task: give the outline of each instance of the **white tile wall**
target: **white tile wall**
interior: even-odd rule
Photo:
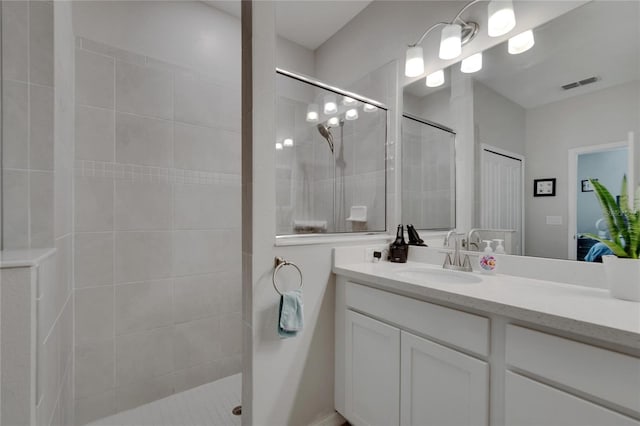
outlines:
[[[241,371],[240,159],[239,94],[207,77],[141,55],[85,39],[78,39],[76,54],[75,275],[76,341],[75,414],[78,425]]]

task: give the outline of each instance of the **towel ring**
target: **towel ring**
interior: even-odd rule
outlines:
[[[287,261],[281,257],[275,257],[274,264],[275,268],[272,275],[272,282],[275,290],[278,294],[282,296],[282,292],[279,289],[276,283],[276,277],[278,273],[283,267],[287,266],[291,266],[295,268],[298,272],[300,279],[299,288],[301,289],[303,286],[303,275],[299,267],[295,264],[291,262]]]

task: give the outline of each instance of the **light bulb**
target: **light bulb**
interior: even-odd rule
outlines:
[[[372,112],[377,110],[377,107],[374,105],[368,104],[364,104],[363,109],[366,112]]]
[[[421,75],[424,73],[424,69],[423,50],[421,46],[409,46],[406,52],[405,76],[410,77],[416,77]]]
[[[358,110],[354,108],[346,111],[345,115],[345,119],[348,120],[356,120],[358,117]]]
[[[324,113],[327,114],[333,114],[337,112],[337,108],[336,97],[333,95],[326,95],[324,98]]]
[[[511,0],[491,0],[488,5],[488,35],[491,37],[497,37],[505,34],[512,30],[516,26],[515,14],[513,8],[513,4]]]
[[[317,122],[319,118],[319,108],[317,104],[310,104],[307,109],[307,113],[306,120],[308,122]]]
[[[480,52],[475,54],[464,59],[461,63],[461,67],[460,69],[462,73],[473,73],[478,71],[482,69],[482,53]]]
[[[292,138],[285,138],[283,141],[283,146],[286,147],[292,147],[294,144],[294,142]]]
[[[329,118],[329,120],[327,122],[328,126],[331,127],[335,127],[339,125],[339,121],[338,117],[334,117],[336,116]]]
[[[445,79],[443,70],[439,70],[426,76],[426,86],[429,87],[438,87],[444,84]]]
[[[282,150],[283,148],[283,144],[279,142],[276,142],[275,147],[276,150]]]
[[[533,47],[535,43],[534,36],[532,30],[527,30],[513,37],[508,40],[508,53],[513,54],[519,54],[524,52],[528,50]]]
[[[346,96],[344,96],[342,101],[343,105],[348,106],[353,106],[357,105],[358,102],[354,99],[350,97]]]
[[[441,40],[439,54],[439,59],[448,60],[458,57],[461,53],[461,33],[462,29],[460,25],[456,24],[448,24],[443,29],[441,35]]]

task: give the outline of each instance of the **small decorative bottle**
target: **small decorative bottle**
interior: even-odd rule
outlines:
[[[482,240],[486,245],[484,249],[484,253],[479,259],[479,264],[480,270],[484,273],[494,273],[497,267],[497,260],[493,253],[491,246],[492,241],[488,240]]]
[[[407,263],[408,251],[409,247],[404,238],[404,228],[402,224],[398,225],[396,238],[389,248],[389,261],[397,263]]]

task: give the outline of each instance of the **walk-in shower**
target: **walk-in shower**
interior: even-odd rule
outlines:
[[[387,110],[383,104],[288,71],[277,70],[277,106],[276,175],[277,232],[279,236],[295,234],[362,232],[385,231],[386,188],[386,140]]]

